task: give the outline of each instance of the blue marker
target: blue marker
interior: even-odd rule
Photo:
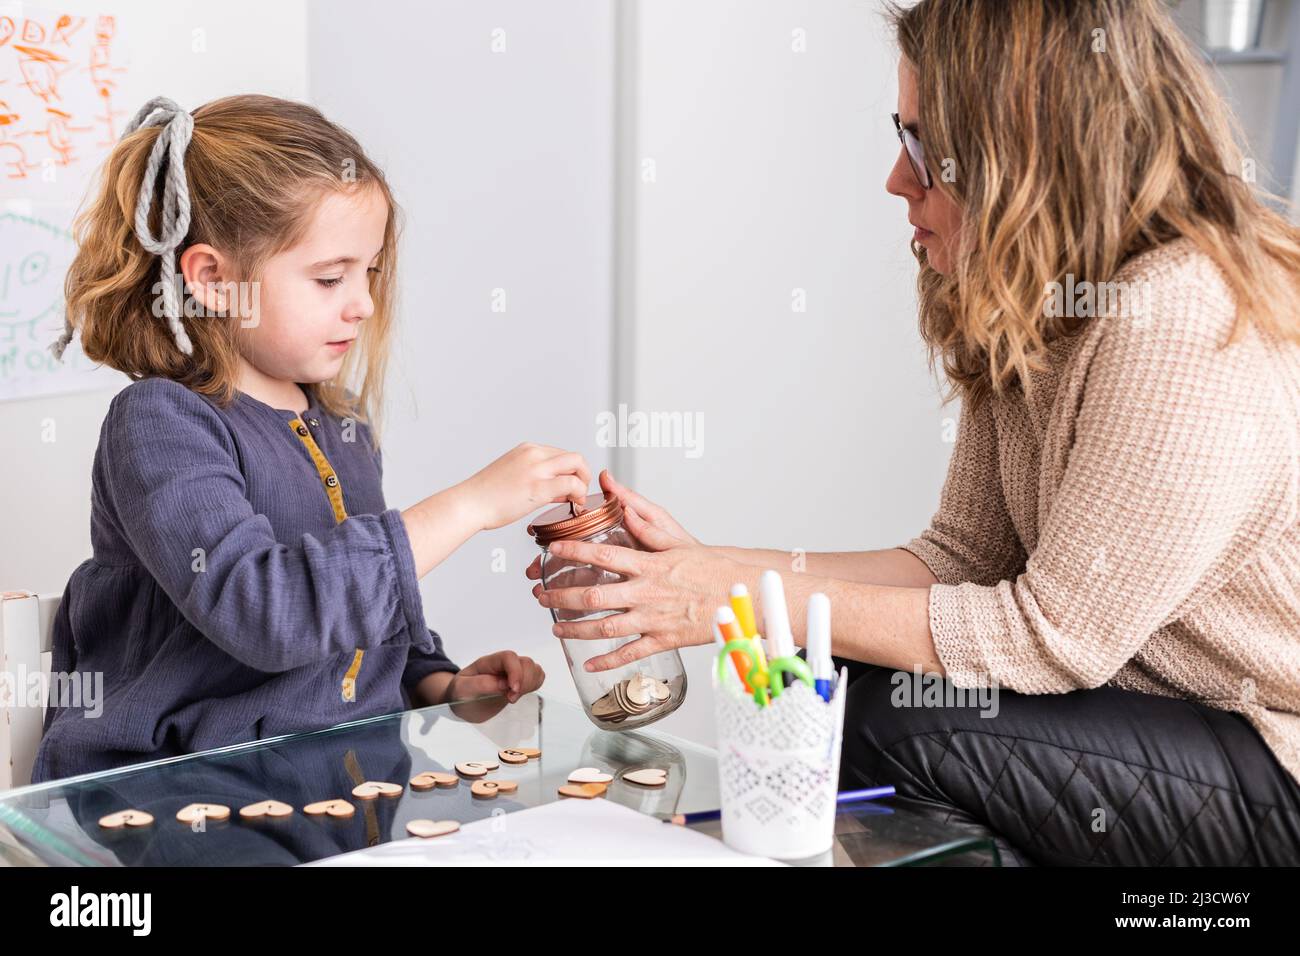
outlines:
[[[825,594],[819,592],[811,595],[808,601],[806,648],[807,661],[813,675],[815,691],[828,703],[831,699],[835,675],[830,651],[831,646],[830,601]]]

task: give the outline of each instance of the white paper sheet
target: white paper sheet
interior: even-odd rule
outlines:
[[[472,822],[453,834],[428,839],[412,837],[303,864],[310,866],[553,865],[674,865],[778,866],[786,865],[766,858],[737,853],[717,839],[681,826],[671,825],[621,805],[597,798],[592,800],[562,799],[544,805]]]

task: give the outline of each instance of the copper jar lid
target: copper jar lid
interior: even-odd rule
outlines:
[[[527,532],[534,537],[540,547],[557,540],[571,540],[587,538],[611,529],[622,522],[623,510],[619,499],[599,493],[587,496],[585,512],[574,514],[570,504],[559,505],[545,512],[527,526]]]

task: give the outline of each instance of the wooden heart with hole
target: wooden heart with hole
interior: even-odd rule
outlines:
[[[101,817],[98,824],[104,828],[138,827],[147,826],[153,823],[154,817],[149,813],[133,809],[127,809]]]
[[[404,790],[403,786],[387,782],[367,781],[353,788],[352,795],[360,799],[367,800],[375,799],[379,796],[394,797],[401,795]]]
[[[248,805],[239,809],[239,817],[246,819],[257,819],[265,817],[278,818],[289,816],[294,812],[292,806],[276,800],[266,800]]]
[[[182,808],[176,815],[177,820],[183,823],[192,824],[201,819],[207,819],[218,821],[227,819],[230,815],[230,808],[223,805],[200,803],[194,803]]]
[[[312,803],[304,807],[304,812],[310,815],[327,815],[333,817],[351,817],[355,811],[354,806],[346,800],[340,799],[332,799]]]
[[[413,790],[420,791],[427,791],[435,787],[446,788],[453,788],[459,785],[459,777],[453,774],[443,772],[427,771],[418,774],[410,780],[410,785]]]
[[[497,781],[477,780],[471,786],[471,791],[474,796],[481,797],[494,797],[501,793],[512,793],[516,791],[518,786],[517,781],[501,780]]]

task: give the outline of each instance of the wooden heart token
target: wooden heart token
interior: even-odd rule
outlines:
[[[223,805],[199,803],[194,803],[182,808],[176,815],[177,820],[183,823],[192,824],[201,819],[208,819],[219,821],[227,819],[230,815],[230,808]]]
[[[124,827],[141,827],[151,825],[155,818],[149,813],[133,809],[128,809],[109,814],[99,819],[99,825],[104,828],[114,829]]]
[[[661,787],[665,785],[667,777],[667,771],[659,768],[643,768],[626,773],[622,776],[623,780],[646,787]]]
[[[517,781],[501,780],[497,781],[477,780],[471,786],[471,792],[475,797],[491,798],[496,796],[500,793],[512,793],[516,791],[518,786]]]
[[[266,800],[243,807],[239,810],[239,817],[246,819],[256,819],[264,817],[281,818],[293,814],[293,807],[280,801],[272,800]]]
[[[584,767],[571,772],[567,779],[569,783],[578,784],[607,784],[613,780],[613,776],[592,767]]]
[[[409,781],[412,790],[425,791],[438,787],[443,788],[453,788],[459,786],[459,777],[454,774],[431,771],[419,773]]]
[[[310,815],[328,815],[332,817],[351,817],[355,811],[354,806],[346,800],[340,799],[332,799],[313,803],[304,807],[304,812]]]
[[[461,827],[457,821],[449,820],[435,821],[427,819],[416,819],[408,822],[406,826],[407,831],[410,835],[423,838],[432,838],[456,832]]]
[[[456,764],[455,768],[458,773],[464,776],[472,778],[482,777],[490,771],[498,768],[499,764],[494,762],[482,761],[471,761]]]
[[[540,757],[542,751],[536,748],[516,747],[515,750],[525,755],[530,759],[534,759]]]
[[[368,781],[359,785],[352,790],[353,796],[363,800],[372,800],[381,795],[387,797],[395,797],[401,795],[404,790],[403,786],[387,782]]]
[[[624,692],[631,703],[638,706],[642,706],[648,703],[651,697],[651,688],[649,684],[641,681],[630,681],[626,686]]]
[[[529,759],[528,755],[519,750],[509,749],[504,749],[499,752],[499,758],[504,762],[510,764],[522,764],[527,763]]]
[[[590,799],[603,795],[607,789],[607,785],[599,783],[584,783],[580,784],[568,784],[559,788],[558,792],[562,796]]]

